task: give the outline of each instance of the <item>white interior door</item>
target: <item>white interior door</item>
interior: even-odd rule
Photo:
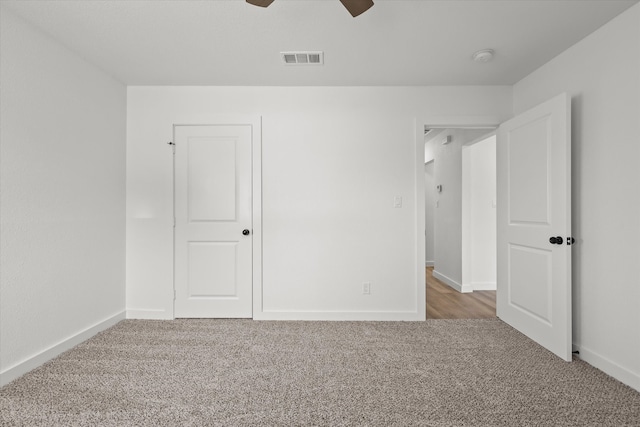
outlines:
[[[571,315],[571,164],[570,101],[564,93],[510,120],[499,127],[497,143],[497,197],[498,201],[497,224],[497,287],[497,316],[566,361],[571,360],[572,332]]]
[[[220,318],[252,318],[252,232],[251,125],[210,125],[206,126],[176,126],[174,139],[175,147],[175,317]]]

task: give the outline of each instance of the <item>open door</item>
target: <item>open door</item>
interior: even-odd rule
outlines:
[[[498,317],[565,360],[570,362],[572,348],[571,273],[571,160],[570,100],[566,94],[562,94],[502,124],[497,133],[497,197],[498,201],[497,222],[497,313]]]

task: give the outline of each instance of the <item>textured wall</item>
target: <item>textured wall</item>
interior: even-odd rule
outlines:
[[[469,232],[470,258],[470,275],[468,282],[474,290],[485,289],[496,289],[497,262],[496,241],[496,137],[494,136],[486,140],[481,141],[469,147],[470,167],[468,171],[470,182],[469,214],[470,228]],[[467,279],[463,277],[463,281],[467,284]]]
[[[125,123],[126,94],[125,87],[3,9],[1,25],[1,102],[0,216],[1,220],[0,287],[0,371],[5,372],[124,310],[125,220]]]
[[[207,123],[213,116],[228,114],[254,114],[262,116],[263,262],[262,313],[254,313],[255,317],[341,319],[416,319],[424,285],[424,203],[424,181],[422,155],[422,123],[415,122],[432,114],[464,116],[509,116],[511,112],[510,87],[367,88],[221,87],[129,87],[128,94],[127,166],[127,309],[130,316],[172,318],[172,211],[172,157],[165,142],[172,139],[172,124]],[[362,282],[371,282],[371,295],[362,296]],[[393,208],[394,196],[403,197],[403,208]]]
[[[435,246],[434,242],[435,236],[435,202],[436,198],[435,167],[435,162],[432,161],[425,164],[425,241],[425,261],[427,265],[433,266],[435,254]]]

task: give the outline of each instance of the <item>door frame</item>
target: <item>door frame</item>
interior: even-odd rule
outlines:
[[[252,231],[251,235],[252,241],[252,319],[260,318],[262,311],[262,116],[250,115],[233,115],[229,116],[211,116],[206,123],[199,122],[195,123],[173,123],[172,128],[172,141],[175,141],[175,132],[177,126],[204,126],[247,125],[251,126],[251,156],[252,214],[251,223]],[[171,301],[171,318],[175,320],[175,311],[174,306],[176,286],[175,267],[175,247],[176,243],[175,234],[175,149],[172,159],[172,194],[173,220],[172,238],[173,242],[172,265],[172,275],[173,289],[170,297]]]

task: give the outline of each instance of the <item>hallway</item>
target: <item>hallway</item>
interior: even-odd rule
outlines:
[[[433,277],[433,267],[426,267],[426,291],[427,319],[459,319],[482,318],[491,318],[496,317],[496,291],[475,291],[471,293],[460,293]]]

